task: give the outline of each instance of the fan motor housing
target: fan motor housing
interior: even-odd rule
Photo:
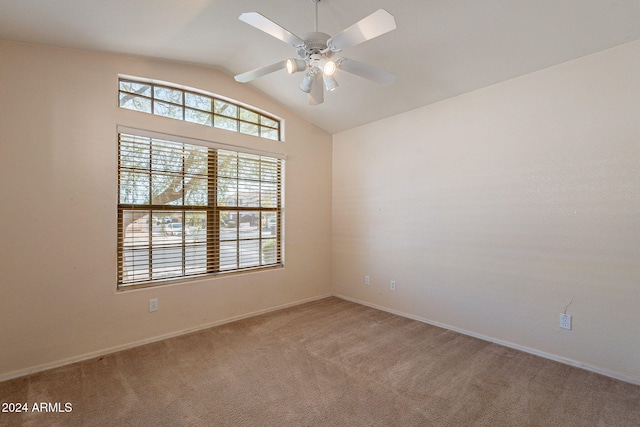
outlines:
[[[327,48],[327,41],[331,38],[328,34],[320,32],[312,32],[305,34],[302,38],[304,41],[304,46],[300,47],[297,52],[300,58],[304,59],[308,57],[313,54],[318,54]],[[330,57],[334,52],[328,51],[324,53],[326,57]]]

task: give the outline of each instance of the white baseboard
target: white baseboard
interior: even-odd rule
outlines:
[[[486,341],[517,350],[583,369],[615,379],[637,385],[640,385],[640,378],[635,378],[597,367],[581,362],[538,350],[522,346],[509,342],[465,330],[408,313],[403,312],[343,295],[334,293],[333,296],[349,301],[393,314],[449,330]]]
[[[260,310],[228,318],[186,329],[158,336],[100,350],[51,362],[20,370],[14,371],[0,375],[0,382],[71,364],[91,359],[151,343],[175,337],[221,325],[275,311],[330,297],[332,294],[330,293]]]

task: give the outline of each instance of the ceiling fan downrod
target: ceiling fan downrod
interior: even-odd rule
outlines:
[[[312,1],[315,5],[315,22],[314,31],[317,32],[318,32],[318,2],[319,4],[320,0],[312,0]]]

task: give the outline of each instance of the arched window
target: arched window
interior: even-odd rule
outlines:
[[[200,92],[145,81],[123,78],[119,78],[119,107],[189,122],[204,125],[278,141],[282,140],[281,127],[281,120],[250,107],[238,104],[226,99]]]

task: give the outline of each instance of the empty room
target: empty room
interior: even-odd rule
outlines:
[[[443,1],[333,0],[138,0],[1,0],[0,17],[0,426],[639,426],[640,419],[640,2],[634,0]]]

